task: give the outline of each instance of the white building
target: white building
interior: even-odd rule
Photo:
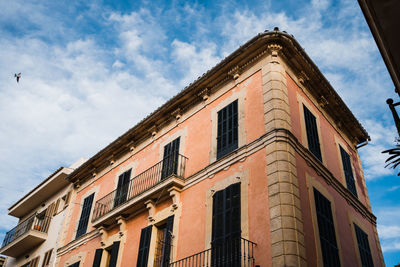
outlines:
[[[9,208],[9,215],[19,218],[19,222],[17,226],[7,232],[0,249],[0,254],[7,256],[4,267],[20,266],[23,267],[54,266],[58,242],[62,239],[64,223],[66,217],[68,213],[68,209],[72,195],[73,185],[65,179],[73,170],[81,165],[85,161],[82,159],[67,168],[61,167]]]

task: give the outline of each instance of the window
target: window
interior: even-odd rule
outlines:
[[[329,200],[322,195],[319,191],[314,188],[314,193],[315,203],[318,225],[320,239],[320,243],[324,267],[339,267],[340,263],[337,244],[336,239],[335,229],[332,215],[331,204]]]
[[[95,267],[99,267],[101,266],[102,258],[103,256],[103,262],[102,266],[112,267],[116,267],[117,265],[118,255],[120,243],[120,241],[114,241],[112,245],[104,249],[96,249],[94,258],[92,266]],[[103,255],[103,251],[104,253],[104,258]]]
[[[172,238],[173,224],[174,216],[171,216],[167,218],[166,223],[163,224],[157,227],[157,237],[155,254],[154,261],[154,267],[168,267],[170,263],[170,258],[172,243]]]
[[[152,227],[151,225],[141,230],[141,234],[139,246],[138,257],[137,263],[137,267],[147,267],[148,257],[150,244]]]
[[[50,265],[50,261],[52,253],[52,250],[50,250],[45,253],[42,265],[42,267],[46,267]]]
[[[94,260],[93,263],[93,265],[91,266],[96,267],[100,267],[102,255],[103,253],[103,249],[96,249],[95,254]]]
[[[39,260],[39,256],[35,258],[23,265],[20,267],[37,267],[38,265]]]
[[[240,210],[241,206],[240,199],[240,183],[236,183],[227,187],[226,189],[215,192],[213,196],[212,230],[212,253],[211,257],[212,262],[216,267],[223,263],[228,264],[225,266],[240,266],[240,248],[241,226],[241,218]],[[228,258],[230,262],[225,262]]]
[[[348,190],[355,196],[357,197],[357,193],[356,189],[355,182],[353,175],[351,163],[349,154],[340,146],[340,151],[345,178]]]
[[[76,262],[68,266],[69,267],[79,267],[80,263],[80,261],[79,261],[77,262]]]
[[[322,162],[322,157],[321,153],[317,127],[316,118],[303,103],[304,116],[305,120],[306,131],[308,144],[308,147],[311,153],[315,156]]]
[[[375,266],[373,264],[372,257],[368,240],[368,235],[359,227],[355,224],[354,225],[357,240],[360,257],[361,259],[362,267],[371,267]]]
[[[179,151],[180,141],[180,137],[177,138],[165,146],[164,147],[164,151],[162,169],[162,174],[161,179],[164,179],[173,174],[177,174],[178,164]]]
[[[129,189],[129,185],[131,174],[131,169],[130,169],[119,176],[118,183],[115,195],[114,203],[114,207],[116,207],[120,205],[126,201]]]
[[[57,199],[57,202],[56,200],[54,210],[52,216],[53,216],[57,215],[60,211],[59,210],[59,206],[61,199]]]
[[[92,205],[94,196],[94,193],[84,199],[84,201],[80,219],[79,221],[76,237],[77,238],[86,233],[90,215]]]
[[[62,199],[64,202],[64,204],[63,209],[67,208],[66,207],[69,203],[71,192],[70,190],[67,194],[62,197]]]
[[[236,100],[218,112],[218,118],[217,139],[217,159],[218,159],[231,152],[238,148],[238,101]]]
[[[118,253],[119,249],[120,241],[115,241],[117,242],[113,242],[113,244],[109,253],[110,254],[108,267],[116,267],[118,258]]]

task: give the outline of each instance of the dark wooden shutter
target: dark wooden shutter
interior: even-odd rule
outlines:
[[[164,146],[163,164],[162,169],[162,175],[161,179],[163,179],[171,175],[172,174],[177,174],[178,163],[179,151],[180,141],[180,137],[179,137],[168,144]]]
[[[79,261],[77,262],[76,262],[68,266],[69,267],[79,267],[80,263],[80,261]]]
[[[131,169],[130,169],[119,176],[114,203],[114,207],[118,206],[125,202],[126,201],[129,189],[129,185],[131,174]]]
[[[314,188],[314,192],[315,204],[317,216],[318,226],[320,238],[321,248],[324,267],[339,267],[340,263],[337,244],[336,240],[335,229],[332,215],[331,204],[329,200],[322,195],[319,191]]]
[[[173,215],[167,218],[166,227],[165,243],[163,254],[163,258],[162,256],[163,261],[162,266],[165,267],[169,266],[170,261],[170,257],[172,244],[172,240],[173,226],[174,217]]]
[[[240,183],[229,185],[226,189],[216,192],[213,197],[213,207],[212,230],[212,263],[217,266],[240,266],[240,247],[241,225],[241,218],[240,210],[241,206],[240,199]],[[226,265],[221,265],[223,263]]]
[[[369,244],[368,239],[368,235],[360,228],[355,224],[354,225],[355,231],[357,239],[358,247],[361,260],[362,264],[362,267],[374,267],[373,262]]]
[[[119,249],[120,241],[115,241],[117,242],[113,242],[110,258],[109,267],[116,267],[117,262],[118,258],[118,253]]]
[[[41,257],[37,256],[39,257],[34,258],[29,265],[29,267],[37,267],[38,266],[39,258]]]
[[[354,177],[353,175],[351,163],[349,154],[340,146],[340,150],[343,168],[345,176],[347,187],[351,193],[357,197],[357,193],[355,183]]]
[[[84,199],[84,201],[81,215],[78,226],[76,237],[77,238],[86,233],[87,228],[89,220],[90,214],[91,209],[94,197],[94,193]]]
[[[53,249],[52,251],[52,249],[46,252],[43,260],[42,267],[46,267],[49,266],[50,261],[52,254]]]
[[[217,159],[218,159],[227,154],[233,151],[238,148],[238,101],[236,100],[218,112],[218,116],[217,139]]]
[[[137,267],[147,267],[148,257],[150,244],[152,227],[151,225],[147,227],[142,229],[141,232],[140,242],[139,247],[138,254]]]
[[[321,161],[322,161],[322,157],[321,153],[317,127],[316,120],[315,116],[308,110],[304,104],[303,105],[305,122],[306,126],[306,130],[308,143],[308,147],[311,153],[312,153]]]
[[[104,249],[96,249],[95,254],[94,260],[93,263],[93,265],[91,266],[96,267],[100,267],[101,261],[103,250]]]
[[[59,197],[55,203],[54,211],[53,212],[52,216],[54,216],[58,214],[58,212],[60,201],[61,200]]]

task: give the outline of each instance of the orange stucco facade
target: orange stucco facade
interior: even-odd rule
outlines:
[[[81,266],[94,266],[96,250],[104,249],[98,266],[109,266],[114,242],[119,242],[115,266],[137,266],[142,229],[152,225],[151,239],[149,243],[147,266],[156,266],[156,248],[161,226],[172,215],[170,262],[174,262],[211,248],[213,236],[213,196],[231,185],[240,183],[240,237],[255,243],[250,260],[241,266],[323,266],[314,200],[312,189],[316,188],[330,201],[340,261],[340,266],[362,266],[353,226],[355,222],[367,234],[374,266],[384,266],[375,224],[375,218],[371,212],[360,161],[356,147],[362,140],[363,128],[355,139],[326,109],[326,103],[322,105],[299,75],[288,56],[289,51],[296,51],[293,38],[279,32],[274,35],[257,36],[250,41],[240,51],[234,53],[196,84],[187,89],[185,94],[178,95],[139,125],[144,125],[140,132],[135,128],[125,135],[131,134],[133,142],[122,139],[114,144],[125,148],[120,150],[104,149],[68,179],[75,184],[74,204],[68,216],[63,238],[57,253],[57,266],[66,267],[79,261]],[[179,137],[179,154],[187,158],[179,178],[172,176],[145,188],[119,206],[114,207],[98,216],[100,202],[117,189],[120,175],[131,169],[130,181],[148,174],[150,168],[163,160],[164,147]],[[238,105],[237,149],[221,157],[217,157],[218,112],[237,99]],[[304,103],[316,118],[322,157],[322,163],[309,152],[302,108]],[[357,199],[347,190],[339,148],[340,144],[350,156],[357,193]],[[95,193],[85,233],[76,238],[82,214],[84,199]],[[185,107],[178,99],[185,99],[191,90],[197,92]],[[228,78],[213,83],[223,72]],[[135,141],[134,134],[144,136]],[[147,135],[142,134],[144,128],[148,131]],[[168,105],[173,107],[166,112]]]

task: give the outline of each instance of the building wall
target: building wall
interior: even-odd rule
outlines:
[[[241,215],[242,237],[257,243],[255,251],[256,265],[264,266],[321,266],[318,236],[316,232],[313,197],[309,194],[313,186],[317,187],[332,201],[342,266],[357,266],[358,254],[351,221],[357,221],[368,235],[374,259],[375,266],[381,266],[379,242],[376,238],[376,227],[356,210],[359,204],[370,207],[360,163],[355,146],[333,121],[309,94],[280,56],[280,47],[271,47],[268,52],[241,73],[238,79],[229,81],[212,94],[205,97],[203,102],[195,105],[167,125],[152,129],[153,137],[143,141],[129,153],[118,159],[111,159],[108,167],[100,171],[76,189],[76,194],[62,244],[58,252],[57,266],[67,266],[80,259],[83,266],[92,266],[95,249],[110,247],[114,241],[121,241],[117,266],[131,266],[136,264],[141,229],[153,224],[152,240],[154,244],[156,227],[169,216],[174,215],[172,260],[177,260],[210,248],[211,235],[212,197],[213,193],[237,182],[241,182]],[[118,223],[110,228],[96,228],[89,222],[87,233],[75,240],[76,232],[84,198],[95,192],[94,203],[116,188],[119,175],[132,168],[132,178],[162,160],[164,146],[180,136],[180,153],[188,158],[185,176],[187,180],[182,190],[171,190],[172,198],[156,200],[139,210],[137,214],[127,219],[119,218]],[[217,112],[238,98],[239,106],[239,146],[238,150],[221,159],[216,161]],[[342,144],[351,156],[360,203],[351,205],[344,195],[351,194],[345,190],[340,193],[327,180],[330,176],[346,187],[337,144]],[[314,161],[307,151],[302,106],[304,102],[317,117],[323,157],[322,164]],[[150,250],[149,266],[152,266],[154,250],[154,246]],[[103,265],[107,258],[103,255]]]
[[[382,255],[376,233],[376,226],[358,212],[354,206],[350,205],[348,201],[319,173],[297,152],[296,158],[303,217],[304,222],[304,231],[307,250],[307,259],[309,266],[321,266],[321,253],[319,247],[319,238],[315,212],[313,208],[314,202],[312,188],[314,187],[324,194],[331,202],[339,246],[339,252],[342,266],[361,266],[358,251],[357,242],[354,231],[354,223],[361,227],[368,237],[375,266],[384,266]],[[307,89],[298,82],[296,77],[289,70],[287,78],[293,134],[306,147],[306,135],[303,119],[303,111],[301,107],[303,103],[312,111],[319,121],[319,127],[323,164],[342,185],[347,188],[340,154],[339,145],[343,147],[350,156],[357,191],[358,199],[366,207],[371,210],[360,161],[355,145],[349,139],[324,111],[320,105],[307,93]]]

